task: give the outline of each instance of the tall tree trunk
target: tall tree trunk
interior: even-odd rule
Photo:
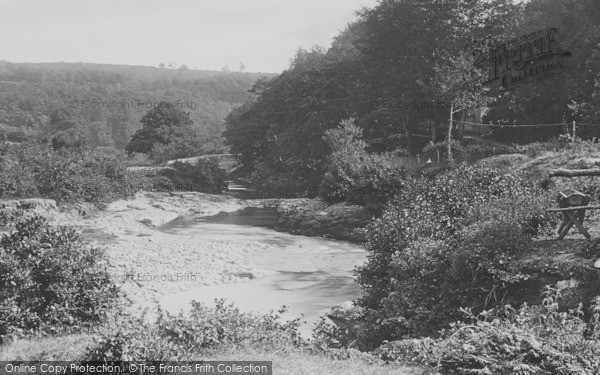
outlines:
[[[462,140],[464,135],[464,125],[465,127],[464,121],[466,121],[467,117],[467,110],[463,109],[462,111],[461,109],[460,121],[459,119],[458,130],[459,131],[458,138],[460,140]]]
[[[450,116],[448,128],[447,147],[447,154],[448,162],[452,168],[453,162],[452,152],[451,148],[452,132],[453,119],[454,109],[454,105],[452,102],[450,110]]]

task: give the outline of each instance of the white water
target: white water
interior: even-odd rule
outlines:
[[[179,219],[163,227],[163,231],[180,235],[201,235],[206,238],[263,241],[273,245],[273,250],[249,255],[249,267],[272,271],[272,276],[252,279],[246,282],[202,287],[189,291],[163,297],[160,301],[161,306],[166,310],[173,313],[189,310],[189,301],[195,300],[209,306],[214,306],[214,299],[223,298],[246,311],[267,312],[271,310],[277,311],[283,304],[289,308],[285,318],[295,318],[303,314],[305,323],[301,328],[302,334],[308,334],[320,316],[332,306],[339,303],[357,298],[360,293],[360,289],[353,276],[354,267],[364,264],[366,253],[363,248],[346,242],[286,234],[269,229],[239,224],[253,224],[268,225],[273,223],[275,219],[273,211],[256,209],[242,214],[219,215],[214,219],[198,218],[194,220]],[[236,224],[221,224],[224,222]]]

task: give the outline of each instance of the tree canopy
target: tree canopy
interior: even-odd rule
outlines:
[[[159,102],[169,102],[188,112],[195,125],[195,130],[202,138],[207,149],[226,151],[221,134],[224,129],[223,119],[234,107],[243,103],[252,96],[247,91],[258,78],[266,75],[257,73],[219,72],[185,69],[164,69],[148,67],[75,63],[13,63],[0,61],[0,139],[18,142],[38,136],[51,136],[68,131],[74,136],[85,139],[91,147],[113,147],[123,151],[133,135],[141,126],[140,119]]]
[[[228,115],[224,135],[233,152],[240,153],[247,168],[255,171],[255,181],[265,184],[282,179],[301,181],[311,192],[321,178],[327,151],[322,138],[325,133],[346,118],[355,118],[370,152],[383,152],[404,149],[417,154],[429,142],[440,142],[446,139],[451,105],[456,112],[455,119],[508,124],[548,124],[578,122],[595,123],[598,118],[598,76],[600,60],[597,48],[600,36],[600,3],[590,0],[565,2],[557,0],[533,0],[520,4],[507,0],[382,0],[376,7],[359,12],[356,20],[337,36],[328,51],[319,47],[298,51],[287,70],[275,78],[257,81],[250,91],[255,96]],[[486,82],[489,68],[489,50],[520,36],[550,27],[557,28],[556,42],[571,54],[564,71],[549,77],[527,81],[509,90],[496,82]],[[494,128],[492,138],[508,142],[527,142],[546,139],[565,131],[561,126],[538,128],[529,126],[506,129]],[[599,128],[587,127],[577,134],[591,137],[600,135]]]

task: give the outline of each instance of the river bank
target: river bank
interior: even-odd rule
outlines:
[[[362,242],[362,232],[355,228],[363,224],[367,218],[356,206],[328,206],[321,201],[308,199],[255,199],[243,200],[227,195],[217,195],[194,192],[162,193],[154,192],[140,192],[132,199],[115,201],[100,210],[90,205],[62,206],[58,208],[53,201],[41,199],[6,201],[5,206],[26,207],[30,214],[36,213],[49,219],[53,224],[71,226],[77,229],[83,238],[93,246],[105,249],[109,262],[111,276],[127,297],[134,311],[144,307],[153,307],[157,300],[164,296],[201,287],[244,282],[268,275],[267,271],[253,267],[249,260],[249,254],[274,252],[274,247],[266,241],[251,241],[232,238],[209,238],[201,233],[187,236],[181,236],[160,230],[160,226],[180,217],[207,216],[238,211],[248,207],[275,207],[280,218],[275,229],[289,233],[349,240],[353,242]]]
[[[101,210],[88,205],[58,206],[52,200],[38,199],[27,199],[4,202],[6,208],[27,208],[27,215],[36,214],[44,216],[53,224],[75,227],[85,240],[94,246],[105,249],[109,261],[111,274],[131,302],[128,313],[141,312],[143,307],[154,307],[154,302],[165,296],[178,296],[183,291],[205,286],[213,286],[220,291],[234,287],[233,283],[251,283],[262,277],[261,270],[251,268],[256,255],[270,257],[274,253],[281,252],[281,248],[269,243],[272,239],[257,239],[215,238],[200,230],[195,234],[179,235],[166,231],[164,225],[180,217],[212,216],[222,212],[234,212],[249,207],[280,207],[287,203],[294,209],[305,209],[303,200],[242,200],[225,195],[214,195],[198,193],[162,193],[140,192],[132,199],[113,202]],[[340,360],[299,348],[294,348],[284,352],[270,350],[254,351],[250,348],[236,348],[235,354],[229,355],[226,348],[217,348],[213,357],[220,359],[247,357],[273,361],[278,373],[309,373],[309,369],[322,373],[338,373],[341,367],[345,373],[365,374],[422,373],[421,369],[385,364],[365,354],[365,360],[351,358]],[[89,347],[97,344],[95,333],[86,332],[48,337],[34,337],[14,340],[0,347],[0,359],[7,360],[77,360],[85,357]],[[333,243],[350,248],[357,246],[347,243],[302,237],[297,247],[311,251],[328,259],[315,261],[314,255],[304,261],[321,266],[328,263],[331,252],[324,251],[313,242],[320,241]],[[288,237],[298,237],[271,231],[270,236],[280,237],[290,245],[296,246]],[[256,238],[269,229],[247,227]],[[295,261],[284,264],[302,268],[300,262]],[[342,295],[341,286],[335,285],[335,294]],[[108,326],[109,330],[124,329],[120,326]],[[327,306],[334,304],[331,299],[327,299]],[[328,220],[334,220],[333,215],[319,215],[328,216]],[[305,277],[305,273],[299,271],[298,276]],[[180,277],[169,281],[168,276]],[[321,207],[319,202],[310,207]],[[250,292],[257,293],[254,287]]]
[[[162,296],[203,286],[224,284],[244,281],[245,277],[239,275],[253,275],[260,271],[248,267],[247,258],[248,253],[268,250],[270,245],[256,241],[241,241],[233,239],[217,239],[205,238],[201,235],[187,236],[178,236],[160,231],[158,227],[182,216],[197,215],[209,216],[222,212],[233,212],[252,205],[259,205],[260,202],[244,201],[225,195],[214,195],[199,193],[161,193],[141,192],[132,200],[124,200],[111,203],[104,210],[93,213],[79,222],[70,224],[80,228],[85,239],[105,248],[110,261],[112,275],[133,305],[150,307]]]

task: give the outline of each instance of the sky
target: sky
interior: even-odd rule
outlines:
[[[373,8],[378,0],[0,0],[0,60],[15,62],[80,62],[156,66],[173,62],[193,69],[220,70],[225,66],[236,72],[242,62],[248,72],[278,73],[285,69],[299,47],[308,48],[314,45],[329,47],[333,38],[355,18],[355,12],[365,7]]]

